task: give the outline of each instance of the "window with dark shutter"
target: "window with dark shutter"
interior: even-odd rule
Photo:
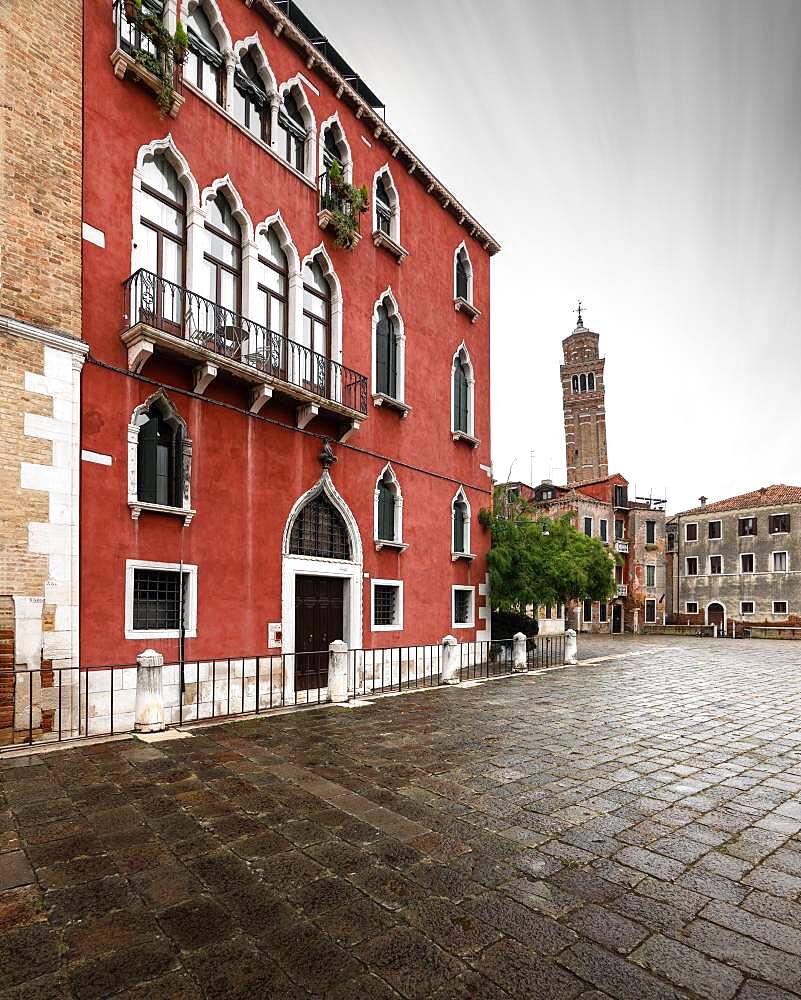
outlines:
[[[466,512],[464,503],[460,501],[455,501],[453,507],[453,553],[465,553],[465,530]]]
[[[377,229],[388,236],[391,236],[391,224],[392,218],[391,197],[388,191],[386,177],[382,175],[376,180],[375,193],[375,201]]]
[[[769,523],[769,531],[771,534],[782,533],[786,533],[790,531],[790,514],[776,514],[770,516]]]
[[[395,511],[396,497],[392,485],[382,480],[379,487],[378,510],[378,536],[380,540],[395,541]]]
[[[655,544],[656,522],[651,520],[646,521],[646,544]]]
[[[181,429],[171,427],[164,418],[158,406],[154,405],[150,409],[147,422],[139,428],[137,451],[137,496],[140,501],[166,506],[181,507],[183,503],[183,434]]]
[[[464,251],[460,251],[456,260],[456,297],[470,302],[469,293],[469,277],[466,262],[464,258]]]
[[[376,329],[376,367],[377,391],[394,399],[397,398],[398,383],[397,342],[394,318],[390,316],[387,306],[382,303],[378,309],[378,321]]]
[[[469,407],[468,396],[468,380],[461,357],[457,356],[454,363],[453,378],[454,412],[453,416],[455,432],[469,433],[468,412]]]

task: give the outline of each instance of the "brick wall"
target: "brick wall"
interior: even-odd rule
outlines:
[[[82,4],[43,0],[31,4],[0,0],[0,314],[79,337],[81,328],[82,25]]]

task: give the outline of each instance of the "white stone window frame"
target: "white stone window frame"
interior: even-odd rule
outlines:
[[[406,343],[405,326],[397,300],[390,285],[378,298],[374,304],[371,323],[371,365],[372,397],[374,406],[380,407],[385,405],[400,412],[402,420],[412,411],[405,401],[405,349]],[[395,335],[397,354],[397,397],[392,397],[379,391],[377,381],[377,330],[379,319],[379,310],[382,305],[386,305],[391,318],[395,321]]]
[[[725,575],[725,569],[724,558],[721,553],[712,553],[708,555],[707,566],[707,573],[711,576],[721,576]],[[720,572],[713,572],[712,565],[714,560],[720,560]]]
[[[472,561],[477,557],[471,550],[471,541],[472,509],[463,486],[460,486],[451,502],[451,558],[453,562],[460,560]],[[453,551],[454,530],[457,504],[463,504],[465,509],[464,528],[464,552]]]
[[[343,177],[346,183],[353,183],[353,159],[352,150],[338,111],[326,119],[320,126],[317,146],[318,152],[318,177],[325,173],[325,150],[324,137],[327,129],[332,128],[336,130],[336,144],[340,153],[339,162],[342,169]]]
[[[453,265],[453,273],[452,277],[453,283],[454,307],[457,312],[463,312],[474,324],[482,314],[475,305],[474,296],[474,270],[471,258],[465,240],[454,250]],[[463,253],[468,281],[468,297],[464,298],[458,295],[457,280],[457,262]]]
[[[451,617],[452,619],[451,628],[463,630],[475,628],[476,609],[475,604],[475,587],[463,585],[452,585],[451,590],[451,604],[452,612]],[[470,595],[470,620],[465,623],[457,623],[455,614],[456,606],[456,592],[468,592]]]
[[[477,448],[481,441],[475,435],[475,370],[466,344],[463,340],[452,357],[449,375],[450,381],[450,422],[452,438],[455,441],[464,441]],[[468,411],[468,428],[467,433],[456,429],[454,417],[455,396],[454,391],[454,371],[457,361],[461,357],[467,371]]]
[[[306,265],[316,259],[320,265],[331,292],[330,336],[331,356],[329,360],[342,364],[343,354],[343,326],[344,304],[342,285],[334,267],[333,262],[322,241],[317,247],[304,257],[301,264],[300,305],[297,331],[302,330],[303,308],[303,271]]]
[[[705,624],[710,626],[709,615],[709,610],[713,605],[717,605],[723,609],[724,619],[722,629],[719,634],[725,636],[728,628],[728,624],[729,616],[726,604],[720,599],[710,601],[706,606],[705,611]]]
[[[599,537],[602,542],[607,543],[609,540],[609,522],[607,518],[599,519]],[[602,531],[601,525],[606,526]]]
[[[409,547],[403,540],[403,497],[399,481],[390,463],[387,463],[381,471],[376,481],[374,493],[374,542],[376,551],[386,548],[404,551]],[[380,486],[388,475],[395,492],[394,515],[394,540],[380,539],[379,534],[379,506]]]
[[[377,579],[373,578],[371,582],[371,632],[399,632],[404,630],[404,585],[402,580]],[[393,587],[397,590],[396,613],[396,619],[394,623],[387,625],[379,625],[375,623],[375,590],[377,586],[388,586]]]
[[[233,96],[235,72],[244,54],[253,53],[259,77],[265,85],[270,105],[270,135],[272,139],[277,121],[277,111],[279,102],[278,87],[276,79],[257,31],[252,35],[235,43],[229,53],[225,52],[226,72],[226,83],[225,94],[226,110],[248,134],[253,135],[250,129],[233,116]],[[260,141],[264,142],[260,137],[256,137]]]
[[[723,540],[723,523],[721,519],[715,519],[707,521],[707,541],[722,542]],[[712,537],[709,533],[711,524],[720,524],[720,536]]]
[[[591,626],[593,622],[593,602],[589,599],[583,599],[581,602],[581,609],[580,607],[582,624],[590,625]],[[587,604],[589,607],[589,616],[586,615]]]
[[[697,542],[699,538],[699,533],[698,529],[699,525],[698,522],[685,522],[685,543],[689,543],[692,544]],[[689,528],[694,526],[696,530],[696,538],[694,539],[689,538],[688,535]]]
[[[699,605],[697,601],[686,601],[685,604],[685,614],[699,614]],[[691,609],[694,608],[694,610]]]
[[[286,338],[296,342],[303,325],[303,287],[302,268],[299,254],[288,227],[279,210],[255,226],[254,233],[255,254],[252,275],[258,274],[259,238],[268,234],[271,229],[278,235],[280,246],[287,259],[288,278],[287,283],[287,329],[285,333]],[[251,280],[245,288],[243,271],[243,292],[242,301],[246,317],[266,328],[266,317],[261,315],[258,303],[258,280]],[[250,346],[255,351],[255,344]]]
[[[741,575],[754,575],[756,572],[756,556],[754,552],[744,552],[739,554],[739,566]],[[752,560],[752,568],[750,571],[743,569],[743,561],[746,556],[750,556]]]
[[[700,568],[698,556],[685,556],[685,576],[700,576]],[[695,565],[695,572],[690,572],[689,566],[692,561]]]
[[[372,237],[375,246],[385,248],[401,264],[408,255],[408,251],[403,246],[401,240],[401,205],[399,193],[389,165],[387,162],[377,170],[373,176],[371,200],[372,230]],[[389,236],[381,230],[378,223],[377,201],[376,192],[378,183],[381,178],[385,179],[385,185],[389,195],[390,221],[390,231]]]
[[[302,118],[307,135],[304,154],[304,164],[305,168],[303,175],[317,188],[318,183],[317,134],[316,118],[301,75],[297,74],[278,86],[278,109],[283,102],[287,94],[294,91],[297,105]],[[284,163],[288,165],[283,155],[275,148],[276,130],[272,130],[271,137],[273,144],[273,151],[277,153]],[[276,124],[278,112],[276,110]]]
[[[786,574],[790,572],[790,554],[788,550],[777,550],[771,552],[771,572],[775,574]],[[785,569],[776,569],[776,557],[782,555],[784,556],[785,565]]]
[[[657,602],[655,598],[647,598],[644,603],[644,624],[656,624],[657,620]],[[648,612],[649,604],[653,609],[653,618],[649,621]]]
[[[176,573],[183,572],[186,581],[184,611],[185,626],[184,637],[192,639],[197,637],[197,565],[127,559],[126,564],[125,589],[125,639],[154,639],[161,640],[176,639],[180,637],[180,630],[135,630],[133,625],[134,571],[140,569]]]
[[[592,538],[593,536],[594,520],[592,516],[583,516],[583,532],[586,537]],[[587,531],[588,523],[589,521],[589,531]]]
[[[656,589],[656,573],[657,565],[649,563],[645,565],[645,585],[647,589]],[[652,576],[653,582],[649,583],[648,581],[649,577],[649,570],[652,571]]]
[[[772,615],[777,616],[782,616],[787,617],[790,613],[788,600],[774,600],[772,603]],[[780,604],[784,605],[785,609],[784,611],[778,611],[776,606]]]
[[[138,520],[143,512],[150,512],[183,518],[185,527],[190,524],[196,513],[191,504],[191,485],[192,441],[188,434],[186,421],[182,417],[164,389],[159,389],[134,409],[128,427],[128,502],[132,520]],[[148,412],[153,405],[158,405],[166,422],[175,430],[180,429],[182,433],[183,465],[183,490],[182,503],[180,507],[169,506],[143,501],[138,498],[138,445],[140,429],[148,420]]]
[[[740,612],[741,616],[754,615],[756,614],[756,601],[753,599],[746,599],[740,601]],[[751,610],[749,611],[745,610],[745,605],[751,605]]]

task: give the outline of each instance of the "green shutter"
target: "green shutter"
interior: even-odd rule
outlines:
[[[454,429],[468,434],[468,387],[466,375],[461,361],[457,360],[454,367]]]
[[[171,487],[171,501],[173,506],[178,507],[183,507],[184,478],[183,459],[183,430],[179,427],[174,432],[172,445],[173,449],[172,460],[173,458],[173,473]]]
[[[151,417],[146,424],[140,427],[139,432],[137,451],[137,495],[139,500],[152,503],[156,501],[157,444],[158,444],[159,421],[157,417]]]
[[[390,388],[390,369],[389,346],[390,336],[389,319],[385,310],[382,306],[379,310],[379,320],[376,331],[376,374],[378,391],[386,395],[392,395]]]
[[[395,541],[395,497],[393,492],[383,481],[379,489],[378,512],[378,525],[379,539],[387,541]]]
[[[461,553],[465,551],[465,526],[464,511],[461,503],[457,502],[453,508],[453,551],[456,553]]]

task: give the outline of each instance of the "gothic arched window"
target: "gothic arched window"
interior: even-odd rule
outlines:
[[[572,389],[573,393],[578,393],[579,389],[579,380],[577,375],[572,376]]]
[[[453,432],[468,435],[472,434],[473,417],[472,410],[473,405],[472,394],[472,368],[464,347],[454,356],[452,377],[453,411]]]
[[[251,52],[247,52],[242,55],[234,74],[234,90],[232,98],[234,116],[254,135],[265,142],[269,142],[270,121],[270,106],[267,90]]]
[[[580,374],[580,388],[581,392],[585,392],[587,389],[587,378],[586,374]]]
[[[153,283],[152,314],[149,321],[160,327],[167,324],[166,328],[180,324],[183,298],[181,287],[184,283],[186,236],[186,194],[175,169],[163,153],[145,158],[142,168],[142,211],[140,222],[141,257],[147,270],[155,274],[158,280],[147,279],[148,284]]]
[[[321,492],[310,499],[298,514],[291,530],[289,550],[291,555],[297,555],[342,560],[352,560],[350,539],[347,526],[342,515],[327,496]]]
[[[398,397],[398,358],[397,321],[395,317],[391,315],[386,303],[382,302],[378,308],[378,321],[376,327],[376,388],[378,392],[394,399]]]
[[[206,225],[207,244],[204,256],[204,261],[207,279],[205,294],[213,303],[237,313],[241,310],[241,263],[242,231],[224,194],[220,191],[210,198],[208,202]]]
[[[283,101],[279,109],[277,130],[276,145],[279,153],[294,167],[303,174],[306,170],[306,147],[308,132],[295,96],[293,92],[289,90],[284,96]]]
[[[466,248],[462,245],[456,254],[455,269],[455,297],[463,300],[471,304],[473,300],[473,291],[472,286],[473,282],[472,267]]]
[[[168,423],[158,403],[154,403],[147,412],[147,419],[139,428],[137,448],[137,497],[140,501],[172,507],[182,507],[184,489],[183,474],[183,428]]]
[[[461,487],[452,503],[452,554],[457,555],[469,555],[470,539],[470,509],[463,491]]]
[[[223,87],[224,73],[224,62],[219,43],[213,31],[209,19],[199,3],[188,13],[187,28],[189,43],[183,74],[185,79],[194,85],[212,100],[221,105],[224,103]]]

